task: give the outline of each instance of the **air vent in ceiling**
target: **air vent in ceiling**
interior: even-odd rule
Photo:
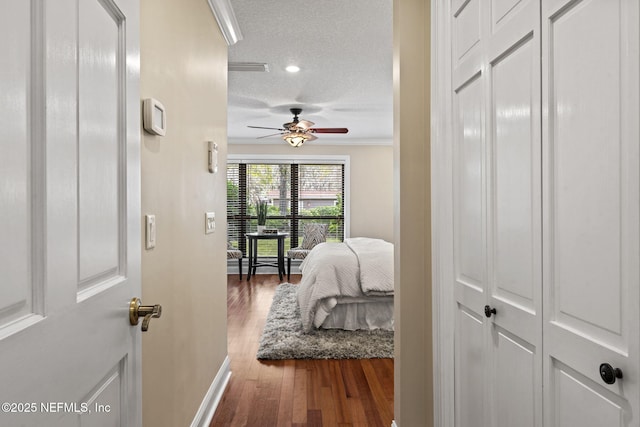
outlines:
[[[269,68],[268,64],[264,63],[254,62],[228,62],[228,71],[244,71],[265,72],[269,72]]]

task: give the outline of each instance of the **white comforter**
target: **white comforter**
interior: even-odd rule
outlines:
[[[298,302],[300,307],[304,329],[308,331],[315,327],[319,327],[337,304],[345,299],[351,302],[363,302],[393,295],[393,244],[379,239],[356,238],[346,239],[344,243],[333,243],[327,242],[317,245],[307,256],[301,265],[302,278],[298,292]]]
[[[360,238],[345,239],[345,244],[354,252],[358,259],[359,265],[359,273],[360,285],[363,293],[368,296],[384,296],[393,295],[394,289],[393,272],[393,244],[380,239],[376,239],[360,237]]]

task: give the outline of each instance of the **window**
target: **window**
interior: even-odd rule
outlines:
[[[268,213],[266,227],[290,233],[285,242],[285,250],[299,245],[302,240],[302,227],[305,222],[325,223],[329,224],[328,241],[343,241],[345,234],[345,162],[333,162],[270,161],[240,162],[229,158],[227,166],[227,201],[228,239],[246,254],[246,241],[243,234],[257,231],[256,203],[260,200],[266,200],[268,204]],[[277,241],[267,240],[259,244],[260,256],[275,256]]]

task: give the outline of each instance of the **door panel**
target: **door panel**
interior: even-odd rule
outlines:
[[[554,52],[550,62],[549,85],[553,87],[551,100],[554,125],[550,132],[549,148],[553,163],[553,174],[549,197],[553,201],[552,222],[559,232],[551,234],[554,252],[551,282],[554,297],[549,301],[556,322],[585,332],[619,336],[621,332],[621,298],[625,297],[627,283],[623,283],[620,259],[625,231],[622,227],[622,206],[632,200],[633,195],[610,190],[619,188],[626,171],[625,159],[621,157],[623,148],[618,124],[620,116],[620,43],[618,31],[593,31],[593,27],[604,26],[612,30],[618,27],[619,9],[613,1],[605,7],[594,5],[577,5],[552,21],[550,47]],[[607,298],[602,298],[602,283],[607,283]],[[592,64],[607,64],[606,68]]]
[[[488,305],[497,311],[490,321],[492,337],[490,351],[493,362],[489,368],[490,390],[491,426],[542,426],[542,379],[541,248],[540,81],[540,58],[539,4],[534,0],[501,4],[502,8],[499,25],[493,25],[486,44],[489,70],[488,98],[489,152],[488,206],[489,286]]]
[[[492,28],[496,29],[502,24],[510,19],[517,14],[516,8],[531,2],[519,0],[491,0],[491,20]]]
[[[482,63],[482,30],[480,12],[481,0],[452,0],[452,6],[451,27],[453,71],[452,81],[453,81],[454,92],[458,92],[462,88],[473,80],[479,75]]]
[[[463,306],[459,305],[456,315],[456,361],[455,365],[456,373],[456,391],[455,395],[456,419],[456,427],[480,427],[483,416],[485,383],[484,379],[485,373],[485,351],[483,323],[482,317]]]
[[[638,208],[640,175],[638,117],[640,113],[638,82],[638,5],[636,1],[618,1],[602,2],[585,0],[580,2],[543,1],[543,92],[547,115],[543,132],[545,204],[544,218],[545,240],[545,324],[545,376],[554,392],[548,396],[548,426],[563,426],[570,422],[589,427],[606,425],[627,426],[638,425],[639,413],[638,375],[640,371],[638,347],[639,305],[640,217]],[[605,384],[599,374],[600,363],[608,363],[623,370],[624,377],[612,385]],[[580,402],[580,414],[572,413],[570,408]]]
[[[483,111],[482,80],[479,74],[457,91],[455,101],[457,108],[457,121],[455,127],[456,144],[455,149],[455,216],[455,259],[456,277],[458,282],[482,292],[485,273],[484,225],[483,178],[484,168]]]
[[[24,301],[20,310],[0,312],[0,383],[5,385],[3,401],[16,404],[15,411],[0,412],[0,425],[49,426],[141,426],[140,401],[140,332],[128,324],[128,301],[140,294],[139,93],[138,1],[66,0],[51,2],[36,0],[28,2],[4,2],[0,30],[0,54],[13,60],[0,70],[0,85],[7,85],[12,102],[0,102],[0,115],[10,118],[0,134],[0,163],[10,159],[11,164],[0,168],[0,183],[0,199],[6,219],[0,227],[11,223],[10,240],[0,239],[0,273],[15,280],[2,285],[5,300]],[[79,283],[87,284],[90,277],[92,286],[79,294]],[[102,405],[103,412],[96,411],[94,404]],[[27,218],[20,224],[10,219]]]
[[[98,382],[94,388],[82,400],[92,412],[80,415],[80,426],[85,427],[119,425],[126,425],[127,404],[125,388],[126,386],[126,380],[124,376],[126,371],[126,360],[121,360],[107,375]]]
[[[37,284],[31,274],[32,266],[30,239],[31,223],[30,207],[31,193],[31,148],[28,125],[31,118],[30,103],[27,86],[30,73],[29,48],[32,35],[30,7],[28,2],[20,2],[8,13],[2,13],[0,17],[0,26],[3,30],[4,37],[0,38],[0,50],[3,54],[3,65],[0,69],[0,91],[2,98],[0,109],[3,118],[0,130],[0,169],[2,173],[2,189],[0,193],[0,233],[3,237],[0,243],[0,259],[7,259],[11,258],[11,262],[0,262],[0,276],[3,281],[0,291],[0,328],[5,329],[15,322],[24,323],[25,318],[34,313],[33,298]],[[22,327],[14,324],[13,329]]]
[[[107,373],[105,377],[101,378],[94,388],[77,403],[70,405],[66,408],[61,406],[61,417],[55,425],[57,427],[100,427],[123,426],[127,425],[128,402],[124,399],[126,383],[125,373],[127,368],[124,360]],[[57,401],[51,407],[58,409]]]
[[[477,10],[480,21],[480,40],[453,71],[454,144],[454,242],[455,298],[466,317],[459,313],[458,320],[469,328],[471,315],[481,327],[476,327],[473,350],[482,343],[483,355],[474,357],[474,370],[464,365],[471,356],[468,342],[456,346],[456,388],[462,388],[456,403],[459,425],[515,426],[542,426],[542,377],[541,260],[540,60],[539,3],[532,1],[494,2],[494,8],[484,7]],[[477,393],[475,400],[484,402],[482,409],[469,409],[470,391]],[[496,314],[485,318],[484,305],[496,308]],[[482,371],[484,386],[474,383]],[[459,331],[458,341],[468,336],[468,331]],[[477,69],[470,66],[479,60]]]
[[[554,419],[553,425],[564,426],[623,426],[628,424],[624,422],[625,413],[628,408],[628,403],[624,401],[618,396],[610,392],[600,385],[581,375],[556,360],[552,360],[553,371],[550,392],[550,396],[554,402],[555,407],[551,408]]]
[[[540,196],[536,180],[539,163],[534,165],[533,160],[540,160],[534,150],[539,149],[539,132],[534,128],[536,115],[531,113],[539,107],[539,101],[532,98],[536,90],[535,45],[529,37],[511,50],[492,67],[494,125],[493,129],[494,197],[493,209],[494,237],[494,295],[504,300],[510,300],[531,311],[536,310],[535,297],[540,286],[539,275],[533,271],[539,267],[539,227],[535,224],[539,217],[534,207],[540,207],[535,198]]]
[[[79,2],[79,48],[80,52],[79,75],[79,211],[80,289],[118,273],[120,245],[118,184],[121,180],[120,174],[126,169],[120,165],[123,136],[120,126],[118,112],[122,109],[120,103],[124,100],[119,96],[122,83],[123,52],[119,43],[123,29],[121,15],[108,10],[99,0]]]
[[[483,90],[483,79],[479,70],[472,70],[470,75],[464,76],[464,66],[460,71],[460,77],[465,77],[454,96],[454,108],[456,112],[454,126],[454,244],[455,296],[457,303],[455,338],[456,400],[456,427],[479,427],[483,425],[486,378],[486,345],[487,333],[481,312],[485,300],[486,274],[484,179],[485,167],[484,163]]]
[[[481,36],[480,29],[480,0],[467,0],[469,1],[460,2],[456,5],[453,19],[454,37],[454,60],[459,63],[470,57],[474,52],[478,50]]]
[[[495,387],[493,408],[495,412],[495,427],[532,427],[538,424],[541,417],[535,412],[539,410],[538,391],[540,371],[538,367],[540,359],[535,348],[509,332],[497,327],[494,330],[493,344],[495,349],[494,366],[494,377]]]

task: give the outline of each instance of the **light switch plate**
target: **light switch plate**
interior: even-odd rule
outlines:
[[[218,145],[212,141],[208,141],[208,169],[210,173],[217,173],[218,169]]]
[[[151,249],[155,247],[156,243],[156,222],[155,215],[149,214],[145,216],[145,226],[146,232],[145,245],[146,249]]]
[[[214,232],[215,230],[215,213],[213,212],[206,212],[205,215],[205,234],[209,234]]]

